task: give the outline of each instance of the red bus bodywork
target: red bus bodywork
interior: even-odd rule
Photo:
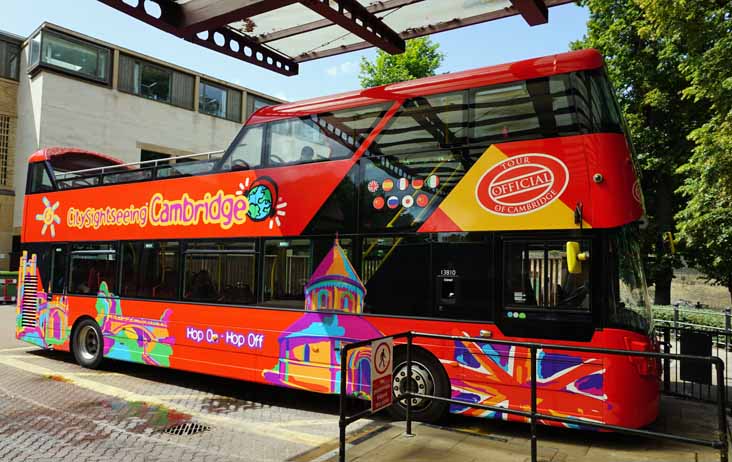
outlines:
[[[407,98],[602,67],[600,54],[587,50],[441,76],[260,109],[246,123],[252,125],[376,103],[390,103],[390,108],[351,158],[317,163],[209,174],[193,177],[105,186],[49,192],[26,195],[22,235],[23,243],[290,236],[300,236],[321,207]],[[341,343],[409,330],[500,339],[537,341],[505,336],[495,324],[257,307],[239,307],[119,298],[104,284],[96,296],[47,294],[37,271],[37,257],[24,255],[20,270],[17,337],[45,348],[69,351],[73,326],[83,318],[95,319],[103,331],[105,357],[327,393],[338,393],[340,380],[338,347]],[[549,230],[615,228],[638,220],[644,212],[628,144],[622,134],[593,134],[492,144],[419,227],[418,233],[506,230]],[[544,350],[539,354],[539,412],[629,427],[642,427],[657,418],[659,400],[658,373],[653,362],[632,358]],[[460,342],[420,341],[420,345],[438,358],[449,378],[453,398],[527,411],[530,401],[530,366],[528,350],[520,347],[484,346]],[[653,348],[649,336],[621,328],[596,329],[590,342],[540,341],[551,343],[649,351]],[[280,214],[259,222],[246,217],[245,189],[262,184],[271,187]],[[368,356],[355,355],[350,361],[349,392],[368,396]],[[518,421],[510,415],[467,408],[453,407],[452,412]],[[526,183],[532,174],[519,169],[532,164],[544,176]],[[508,204],[502,197],[516,194],[534,195]],[[29,306],[36,310],[35,322],[27,321]],[[542,189],[541,178],[551,178],[552,186]],[[582,209],[580,225],[575,222],[578,202]],[[33,156],[30,162],[43,161],[43,156]]]

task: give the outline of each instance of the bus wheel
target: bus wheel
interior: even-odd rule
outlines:
[[[389,413],[397,420],[404,420],[406,416],[406,399],[400,397],[408,390],[420,393],[443,397],[450,397],[450,387],[449,380],[441,364],[429,353],[418,348],[413,348],[412,355],[411,380],[407,376],[406,350],[398,347],[395,351],[392,388],[394,396],[394,404],[388,408]],[[412,419],[425,422],[435,422],[445,415],[449,405],[443,402],[414,397],[411,404]]]
[[[98,368],[103,358],[103,338],[101,330],[96,322],[91,319],[84,319],[76,326],[72,340],[73,352],[77,363],[83,367],[94,369]]]

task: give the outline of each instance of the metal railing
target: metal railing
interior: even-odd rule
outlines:
[[[732,348],[732,331],[708,326],[700,326],[688,327],[684,325],[675,326],[669,323],[656,324],[656,337],[664,353],[684,353],[685,348],[688,344],[702,336],[701,341],[706,343],[711,356],[718,357],[727,365]],[[684,364],[680,363],[673,364],[669,359],[662,359],[663,378],[662,385],[662,390],[665,394],[695,399],[710,402],[715,401],[715,387],[721,387],[725,388],[729,386],[729,370],[725,368],[723,377],[714,379],[710,371],[697,372],[691,376],[684,374]]]
[[[415,338],[428,338],[442,340],[497,344],[524,347],[530,349],[531,377],[531,394],[530,411],[526,411],[486,405],[419,393],[412,391],[409,386],[400,398],[406,399],[406,435],[412,435],[412,397],[438,401],[524,417],[529,420],[531,427],[531,462],[537,462],[537,424],[539,420],[578,425],[626,434],[680,442],[714,448],[720,450],[720,461],[728,462],[728,442],[726,412],[726,386],[717,386],[718,432],[717,439],[709,440],[669,434],[643,429],[638,429],[600,423],[568,417],[561,417],[537,412],[537,351],[545,349],[640,357],[656,359],[697,361],[711,363],[716,371],[717,383],[724,383],[724,363],[719,357],[686,355],[666,353],[596,348],[489,339],[414,332],[409,331],[393,335],[346,344],[341,349],[340,413],[339,424],[339,462],[345,462],[346,450],[346,429],[348,425],[370,414],[370,409],[365,409],[351,416],[347,416],[347,381],[348,353],[354,349],[368,346],[374,341],[386,338],[405,339],[406,355],[407,377],[411,377],[413,343]]]
[[[210,171],[226,151],[218,150],[207,152],[189,154],[161,159],[156,159],[69,171],[55,171],[54,173],[59,189],[73,189],[79,187],[113,184],[144,180],[150,180],[158,178],[166,178],[188,174],[204,173]],[[163,174],[164,170],[169,172]]]

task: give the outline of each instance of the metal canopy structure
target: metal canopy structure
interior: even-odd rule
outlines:
[[[530,26],[548,23],[548,8],[571,2],[575,0],[98,0],[105,4],[153,26],[191,42],[249,63],[289,76],[298,74],[298,63],[375,46],[391,54],[404,52],[405,40],[520,14]]]

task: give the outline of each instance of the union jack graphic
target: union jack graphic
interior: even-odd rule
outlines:
[[[531,369],[530,348],[488,343],[482,345],[472,342],[454,341],[454,360],[460,371],[452,374],[452,397],[461,401],[529,412],[531,404]],[[601,423],[607,398],[603,390],[604,369],[602,361],[596,358],[586,358],[538,350],[537,355],[537,412],[545,414],[573,418]],[[528,418],[497,411],[489,411],[454,404],[450,411],[455,413],[513,421],[528,422]],[[559,423],[539,420],[544,424],[580,428],[580,425]]]

